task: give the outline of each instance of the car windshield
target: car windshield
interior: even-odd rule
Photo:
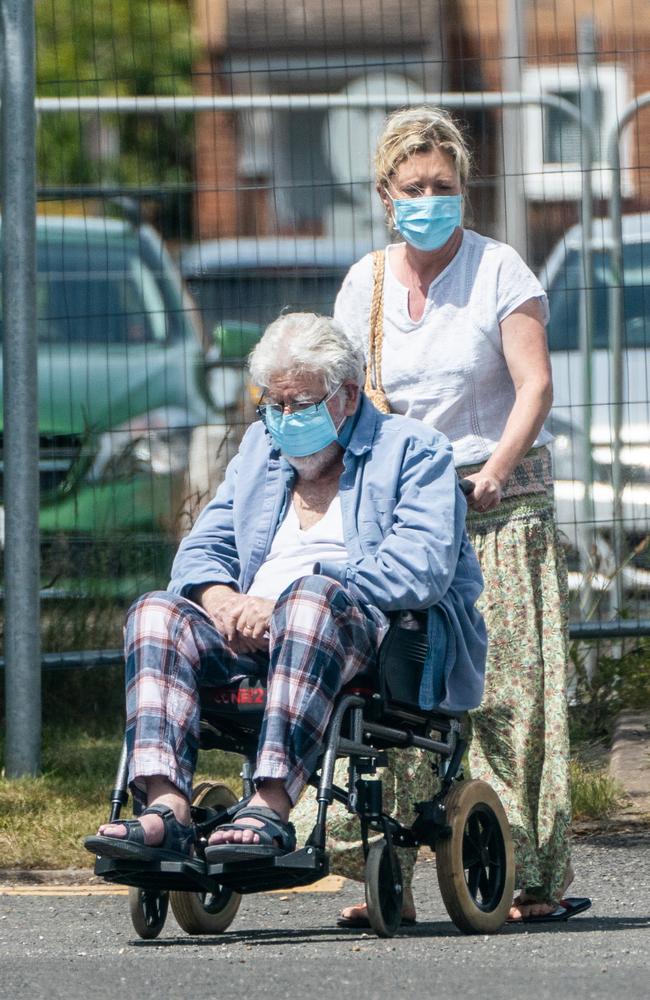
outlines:
[[[549,344],[551,350],[576,350],[579,345],[579,322],[581,293],[584,286],[581,253],[577,250],[568,251],[564,264],[552,282],[548,292],[550,305]],[[624,287],[623,291],[625,326],[624,343],[627,348],[647,348],[650,344],[650,244],[638,243],[624,245]],[[593,314],[594,318],[593,343],[595,348],[608,348],[608,283],[612,279],[608,252],[599,251],[593,254],[594,277]]]
[[[168,313],[159,275],[152,270],[137,252],[137,246],[121,248],[82,246],[66,244],[38,246],[36,300],[38,335],[40,342],[51,346],[77,344],[106,346],[165,342],[168,336]]]
[[[211,329],[217,324],[230,319],[236,319],[257,324],[263,327],[275,319],[285,309],[315,312],[324,315],[331,315],[336,296],[347,269],[343,269],[302,272],[288,268],[284,270],[264,270],[244,272],[230,271],[207,275],[203,278],[189,278],[188,284],[200,307],[206,329]]]

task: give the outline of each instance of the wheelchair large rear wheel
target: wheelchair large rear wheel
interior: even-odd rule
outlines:
[[[510,828],[502,805],[497,794],[487,783],[477,780],[457,782],[445,798],[448,823],[452,834],[447,838],[438,840],[435,847],[438,882],[447,912],[458,928],[465,933],[494,933],[504,924],[512,903],[514,884],[514,852]]]
[[[169,895],[168,891],[155,890],[133,887],[129,887],[129,909],[133,926],[137,934],[144,939],[154,939],[159,935],[165,923],[169,902]]]
[[[398,858],[394,856],[392,865],[387,841],[383,838],[370,845],[365,867],[365,895],[370,925],[379,937],[392,937],[400,925],[402,912],[403,892],[401,869]]]
[[[223,933],[233,921],[241,903],[241,895],[221,885],[215,892],[189,892],[171,891],[170,900],[173,913],[179,925],[186,933],[194,935]],[[192,805],[215,808],[232,806],[237,801],[236,797],[226,785],[210,782],[203,782],[194,789]]]

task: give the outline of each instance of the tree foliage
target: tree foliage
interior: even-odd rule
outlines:
[[[37,96],[183,95],[192,92],[192,65],[196,55],[189,0],[38,0],[36,5],[37,73]],[[192,150],[193,123],[191,114],[122,115],[59,112],[42,114],[39,124],[38,147],[39,185],[61,186],[92,184],[155,185],[189,179]]]

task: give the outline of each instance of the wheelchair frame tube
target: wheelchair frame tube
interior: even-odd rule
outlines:
[[[124,806],[128,800],[128,792],[127,788],[128,780],[128,757],[126,737],[124,737],[115,781],[115,785],[111,792],[110,799],[111,805],[110,822],[114,822],[119,819],[122,806]]]
[[[347,711],[351,708],[363,708],[364,700],[357,695],[348,695],[343,697],[332,716],[328,727],[329,731],[329,737],[322,764],[320,780],[317,793],[318,811],[316,823],[308,840],[309,845],[319,848],[325,848],[325,828],[328,805],[333,801],[332,789],[335,765],[339,748],[343,719]]]
[[[417,736],[410,733],[375,723],[365,723],[363,728],[365,733],[370,736],[377,736],[405,746],[413,746],[449,757],[452,751],[447,743]]]

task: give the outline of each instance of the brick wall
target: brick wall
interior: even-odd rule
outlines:
[[[650,20],[641,0],[572,0],[561,5],[554,0],[535,0],[528,4],[527,41],[527,65],[577,64],[576,26],[584,16],[594,18],[596,34],[597,65],[614,64],[623,66],[627,72],[631,97],[650,91]],[[450,40],[456,86],[499,91],[502,84],[501,29],[506,12],[506,3],[501,0],[457,0],[458,19]],[[624,211],[647,210],[650,206],[650,107],[642,111],[626,133],[629,138],[631,195],[624,198]],[[565,229],[578,219],[579,205],[575,202],[533,202],[529,203],[528,224],[532,239],[532,263],[537,264]],[[498,141],[498,114],[493,113],[492,142]],[[594,214],[606,214],[607,203],[595,201]],[[488,165],[497,161],[489,150],[482,153],[483,161]]]

